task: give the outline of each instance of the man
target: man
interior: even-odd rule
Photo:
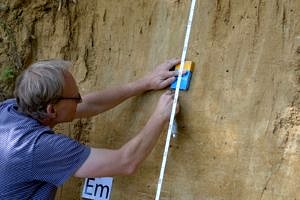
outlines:
[[[0,104],[0,199],[53,199],[58,186],[62,185],[70,176],[83,177],[99,177],[132,174],[151,151],[156,143],[163,128],[170,116],[173,99],[173,93],[168,91],[161,96],[153,113],[144,127],[135,137],[118,149],[113,150],[88,147],[62,134],[55,134],[52,129],[57,124],[64,122],[69,122],[76,118],[91,117],[109,109],[119,104],[128,98],[142,93],[148,90],[156,90],[165,88],[173,82],[177,73],[169,70],[175,65],[179,63],[179,59],[171,59],[156,67],[153,72],[134,82],[112,89],[87,94],[81,98],[75,80],[67,68],[71,65],[69,61],[57,60],[40,61],[27,68],[16,80],[15,99],[6,100]]]

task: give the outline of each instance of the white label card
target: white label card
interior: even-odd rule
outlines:
[[[82,192],[82,197],[87,199],[96,200],[110,200],[110,198],[112,187],[113,178],[111,177],[105,177],[101,178],[86,178],[84,184]]]

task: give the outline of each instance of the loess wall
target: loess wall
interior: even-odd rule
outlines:
[[[187,58],[196,63],[190,90],[180,94],[181,112],[177,118],[179,129],[179,136],[171,142],[161,199],[212,200],[298,200],[300,196],[300,67],[300,0],[198,0],[195,12]],[[152,70],[155,66],[168,58],[181,56],[186,24],[191,0],[92,0],[88,1],[78,0],[42,0],[38,1],[0,0],[1,23],[13,30],[12,34],[1,26],[1,52],[0,56],[1,68],[7,63],[22,63],[23,68],[37,59],[62,58],[71,60],[74,64],[72,71],[83,94],[96,90],[119,85],[138,79]],[[136,134],[145,125],[162,91],[147,93],[129,100],[112,110],[93,118],[78,120],[70,124],[61,125],[57,129],[93,147],[118,148]],[[114,177],[112,199],[143,199],[154,199],[160,168],[166,133],[163,133],[160,140],[151,154],[133,177]],[[58,190],[57,199],[80,199],[82,179],[73,178]],[[16,53],[7,54],[8,50]]]

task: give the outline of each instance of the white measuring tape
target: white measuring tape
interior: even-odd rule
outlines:
[[[156,194],[155,200],[159,200],[160,199],[160,195],[163,182],[164,174],[168,153],[170,142],[172,131],[173,126],[175,117],[177,104],[179,93],[179,89],[182,77],[182,74],[187,51],[191,28],[194,12],[196,0],[192,0],[191,5],[188,21],[185,38],[183,50],[181,58],[180,68],[177,82],[176,86],[175,95],[173,102],[171,115],[169,123],[168,131],[166,141],[161,168]]]

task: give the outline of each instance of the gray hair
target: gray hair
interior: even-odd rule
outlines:
[[[17,102],[19,111],[29,115],[36,119],[43,119],[47,118],[47,105],[56,103],[58,98],[62,95],[65,82],[64,81],[64,74],[68,71],[68,67],[71,66],[71,62],[63,60],[44,60],[35,63],[31,65],[17,78],[16,83],[14,94]]]

